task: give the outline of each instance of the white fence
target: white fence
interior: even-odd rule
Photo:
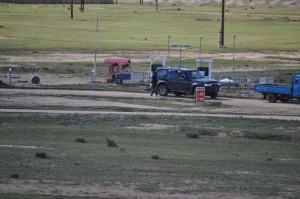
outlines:
[[[124,83],[150,83],[150,74],[152,73],[148,72],[130,72],[131,76],[131,79],[129,80],[124,80]]]
[[[231,75],[212,75],[212,79],[221,80],[226,79],[233,80],[235,83],[235,85],[239,85],[242,86],[247,84],[248,78],[250,81],[250,85],[259,84],[269,84],[274,83],[274,77],[264,77],[244,76],[236,76],[232,77]],[[124,80],[124,83],[150,83],[150,74],[152,73],[145,71],[147,72],[131,72],[131,79],[129,80]]]
[[[228,79],[234,81],[234,84],[237,85],[242,86],[247,84],[247,83],[249,79],[250,85],[259,84],[270,84],[275,82],[274,77],[263,77],[245,76],[241,76],[223,75],[212,75],[212,79],[215,79],[221,81],[221,80]],[[228,81],[227,83],[225,82],[224,84],[228,84]]]

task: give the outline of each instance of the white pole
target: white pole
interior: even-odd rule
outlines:
[[[97,24],[96,29],[96,37],[95,52],[94,63],[94,67],[93,72],[94,70],[93,75],[93,81],[95,81],[96,69],[97,56],[98,44],[98,29],[99,13],[99,2],[97,5],[97,21],[96,26]]]
[[[199,44],[199,52],[198,59],[202,58],[201,57],[201,52],[202,48],[201,50],[202,46],[202,35],[200,35]],[[200,71],[201,63],[200,61],[198,67],[197,65],[197,70]]]
[[[198,57],[200,60],[201,56],[201,52],[202,48],[201,50],[202,44],[202,35],[200,35],[199,49],[199,55]]]
[[[170,34],[168,34],[168,48],[167,61],[167,67],[169,62],[170,46]]]
[[[232,66],[232,80],[234,80],[234,76],[235,64],[235,44],[236,36],[234,33],[233,38],[233,51]]]
[[[9,87],[13,86],[12,85],[12,68],[9,68]]]
[[[90,85],[90,89],[93,89],[94,75],[94,70],[92,70],[91,75]]]

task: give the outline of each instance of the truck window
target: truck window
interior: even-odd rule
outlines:
[[[299,83],[299,79],[295,79],[295,84],[298,85]]]
[[[178,78],[183,79],[184,79],[186,75],[185,74],[184,72],[180,71],[178,71]]]
[[[157,73],[157,77],[158,79],[164,76],[167,76],[167,70],[158,70]]]
[[[169,78],[176,79],[178,78],[177,71],[169,71]]]

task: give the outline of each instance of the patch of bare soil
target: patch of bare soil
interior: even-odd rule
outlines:
[[[153,124],[146,124],[142,123],[141,126],[141,127],[134,126],[132,127],[126,127],[129,129],[134,129],[149,130],[164,129],[174,128],[173,127],[175,126],[173,125],[169,125]]]
[[[9,62],[16,62],[21,63],[34,62],[38,63],[39,62],[94,62],[94,53],[44,53],[25,53],[19,56],[13,55],[0,55],[0,59]],[[235,58],[241,60],[273,60],[277,57],[286,58],[300,58],[300,51],[295,52],[282,52],[275,55],[261,52],[235,53]],[[155,55],[166,56],[168,52],[164,51],[126,51],[127,56],[132,59],[132,62],[145,62],[149,61],[149,57]],[[205,53],[201,55],[203,58],[218,59],[232,59],[232,53],[223,53],[209,54]],[[97,61],[101,62],[107,57],[123,57],[125,52],[118,51],[114,51],[114,53],[97,54]],[[198,53],[188,52],[184,52],[184,58],[194,58],[198,57]],[[179,58],[179,53],[175,51],[171,51],[170,54],[171,57]],[[134,58],[136,57],[146,57],[144,58]]]
[[[85,197],[106,198],[145,198],[149,199],[153,198],[176,199],[199,199],[197,198],[214,199],[255,199],[262,198],[243,193],[226,193],[228,192],[220,193],[216,192],[191,194],[171,193],[167,192],[147,193],[141,192],[136,190],[134,186],[126,187],[121,185],[111,186],[103,186],[95,184],[80,184],[72,182],[62,182],[46,180],[9,180],[1,179],[0,184],[0,192],[4,193],[37,194],[46,195],[69,196]],[[276,197],[266,197],[272,199]]]
[[[0,148],[15,148],[30,149],[49,149],[47,150],[51,149],[55,149],[53,148],[49,148],[34,146],[28,146],[14,145],[0,145]]]
[[[194,99],[191,97],[186,97],[176,98],[175,96],[163,97],[152,97],[147,93],[120,92],[110,91],[89,91],[67,90],[61,90],[15,89],[0,89],[0,109],[18,109],[41,110],[69,110],[81,112],[82,111],[94,113],[106,111],[126,112],[173,113],[178,115],[183,113],[188,114],[221,114],[236,115],[281,116],[286,116],[298,118],[300,115],[300,108],[299,103],[269,103],[265,100],[242,98],[232,98],[220,97],[212,101],[222,102],[222,106],[218,107],[210,108],[206,106],[200,106],[188,108],[179,108],[161,107],[155,106],[155,103],[151,106],[142,105],[116,101],[112,99],[142,99],[153,100],[154,103],[156,99],[173,99],[168,102],[171,103],[178,103],[178,101],[176,100],[183,101],[188,104],[194,104]],[[211,98],[206,98],[207,102],[211,101]]]

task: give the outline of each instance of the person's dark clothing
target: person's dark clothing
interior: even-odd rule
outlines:
[[[152,97],[153,93],[155,93],[157,97],[156,84],[157,86],[157,79],[155,73],[153,76],[152,74],[151,81],[151,95]]]

